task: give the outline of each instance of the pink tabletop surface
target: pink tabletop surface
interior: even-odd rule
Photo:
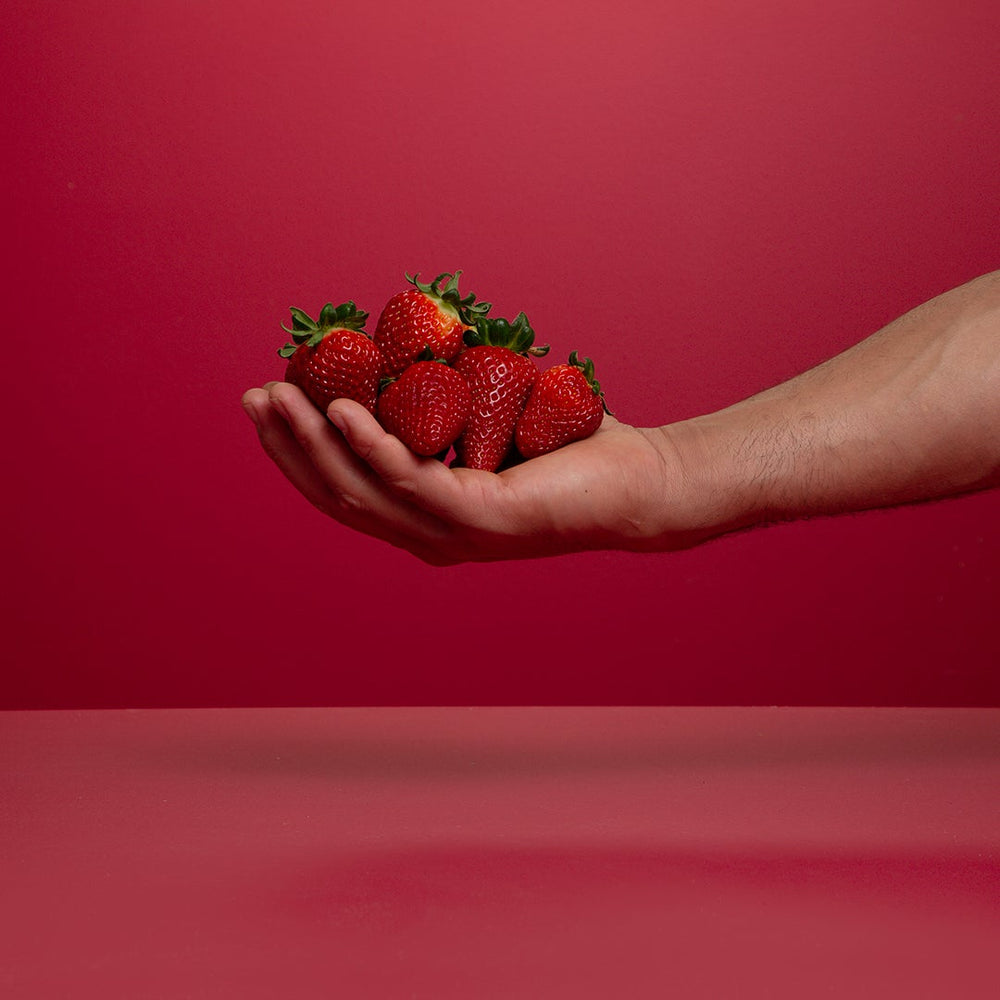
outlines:
[[[1000,710],[506,708],[474,709],[354,708],[0,713],[0,995],[9,1000],[63,998],[645,998],[996,998],[1000,931]]]

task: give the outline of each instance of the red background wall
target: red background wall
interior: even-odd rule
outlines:
[[[409,271],[465,270],[465,285],[507,317],[524,308],[555,357],[575,348],[593,357],[616,415],[638,425],[665,422],[723,406],[827,358],[921,301],[1000,265],[1000,11],[994,1],[810,4],[787,2],[461,3],[193,2],[15,2],[5,7],[3,104],[6,330],[3,707],[399,703],[705,703],[998,704],[1000,647],[997,631],[1000,491],[919,507],[783,526],[727,538],[677,556],[591,554],[544,562],[434,569],[325,520],[296,495],[264,457],[238,403],[243,389],[279,375],[286,309],[352,298],[375,315]]]

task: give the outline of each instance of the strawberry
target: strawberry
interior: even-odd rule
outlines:
[[[569,355],[569,363],[557,365],[541,373],[536,381],[515,431],[516,447],[523,457],[530,458],[550,452],[570,442],[583,439],[594,433],[602,422],[604,411],[609,413],[599,383],[595,381],[593,362],[588,358],[578,360],[576,351]]]
[[[368,313],[358,311],[353,301],[348,301],[335,308],[330,302],[324,306],[317,322],[302,310],[292,307],[293,329],[282,327],[294,340],[278,351],[279,356],[289,359],[284,380],[297,385],[318,408],[324,411],[335,398],[349,398],[357,401],[374,413],[385,360],[381,352],[363,328]]]
[[[373,339],[386,356],[386,375],[391,377],[401,374],[406,367],[416,361],[428,347],[434,358],[450,361],[462,348],[463,334],[475,321],[476,317],[485,316],[491,307],[489,303],[476,303],[474,295],[460,296],[457,282],[462,271],[442,273],[429,284],[419,282],[417,274],[404,276],[414,286],[393,296],[381,312]]]
[[[398,378],[384,385],[377,404],[377,418],[385,430],[399,438],[415,453],[425,456],[434,456],[446,451],[463,431],[470,415],[472,400],[468,384],[463,376],[445,363],[438,361],[419,361],[409,366]]]
[[[475,329],[467,330],[464,339],[467,346],[452,364],[468,381],[472,397],[472,411],[467,427],[455,444],[458,465],[493,472],[499,467],[509,452],[514,439],[515,427],[538,375],[538,370],[531,357],[545,355],[549,347],[533,347],[534,333],[522,311],[511,324],[506,319],[479,317]]]

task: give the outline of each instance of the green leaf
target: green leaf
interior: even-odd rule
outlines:
[[[595,370],[593,361],[589,358],[579,359],[578,352],[574,351],[569,354],[569,364],[581,370],[595,394],[600,398],[604,411],[610,415],[614,415],[608,406],[599,382],[595,380]]]
[[[531,353],[537,356],[547,352],[548,347],[532,348],[535,334],[523,310],[511,321],[499,317],[493,318],[482,316],[475,316],[474,328],[467,331],[464,338],[468,346],[486,345],[507,348],[519,354]]]
[[[314,331],[308,329],[294,328],[290,329],[282,324],[281,327],[284,331],[292,336],[293,340],[296,344],[300,344],[309,338]]]
[[[317,326],[316,322],[306,313],[302,310],[295,307],[289,308],[293,318],[293,328],[297,330],[315,330]]]
[[[456,313],[464,324],[472,327],[476,317],[485,315],[491,309],[491,304],[486,302],[475,303],[476,297],[473,293],[462,297],[458,286],[461,269],[454,272],[442,272],[429,284],[418,281],[419,271],[411,275],[404,271],[405,279],[423,293],[445,304]]]

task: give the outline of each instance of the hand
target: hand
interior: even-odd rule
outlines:
[[[416,456],[395,437],[386,433],[367,410],[350,400],[335,400],[325,417],[295,386],[280,382],[247,392],[242,402],[256,424],[263,448],[295,487],[319,510],[345,525],[409,551],[431,565],[447,565],[461,562],[536,557],[597,548],[660,549],[693,543],[683,524],[670,522],[670,499],[684,475],[666,429],[640,430],[608,416],[594,436],[496,474],[463,468],[451,469],[438,460]]]
[[[342,523],[411,552],[431,564],[537,557],[590,549],[662,551],[686,547],[731,530],[785,520],[936,499],[1000,485],[1000,272],[993,272],[928,301],[836,357],[780,385],[717,412],[652,429],[636,428],[607,417],[594,436],[496,474],[448,466],[413,454],[357,403],[337,399],[325,416],[287,382],[251,390],[243,398],[266,451],[296,487],[320,510]]]

